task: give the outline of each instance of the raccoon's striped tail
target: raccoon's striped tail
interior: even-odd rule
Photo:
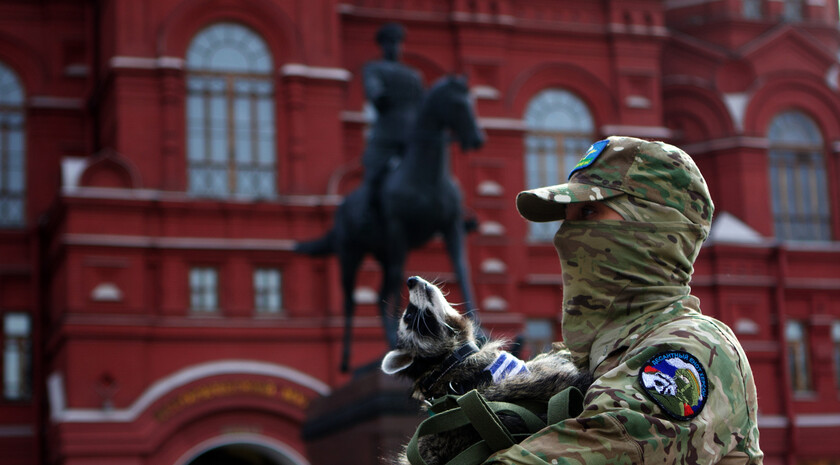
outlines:
[[[334,237],[335,233],[335,229],[330,229],[325,235],[320,238],[308,241],[300,242],[296,243],[293,250],[297,253],[306,254],[312,256],[323,256],[336,254]]]

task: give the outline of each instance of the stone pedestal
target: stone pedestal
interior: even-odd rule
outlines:
[[[316,400],[311,404],[303,430],[303,435],[311,465],[338,465],[342,464],[369,465],[392,463],[395,456],[402,451],[424,416],[421,415],[419,402],[410,398],[410,383],[406,380],[386,375],[377,367],[357,374],[348,384],[336,390],[331,395]]]

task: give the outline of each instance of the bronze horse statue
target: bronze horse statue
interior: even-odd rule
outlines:
[[[348,372],[355,302],[353,297],[358,269],[365,255],[372,254],[381,266],[383,275],[379,298],[379,309],[389,346],[394,349],[396,342],[397,319],[400,309],[400,290],[403,283],[404,267],[409,250],[421,247],[437,233],[442,235],[460,287],[465,307],[474,319],[472,293],[464,240],[466,232],[460,191],[450,174],[449,152],[450,134],[454,135],[464,152],[483,146],[484,136],[477,123],[465,77],[448,76],[440,79],[427,91],[418,112],[405,157],[393,171],[389,172],[382,184],[378,208],[370,208],[367,193],[368,186],[364,184],[349,194],[335,212],[333,227],[326,235],[313,241],[297,243],[295,251],[316,256],[334,254],[339,257],[344,298],[345,323],[341,369]]]

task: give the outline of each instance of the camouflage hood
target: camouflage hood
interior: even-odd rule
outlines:
[[[572,172],[568,183],[524,192],[517,199],[517,206],[522,216],[533,221],[551,221],[565,218],[565,204],[601,199],[625,220],[565,221],[555,235],[554,243],[560,258],[563,274],[564,297],[562,320],[563,339],[580,367],[592,371],[613,352],[627,346],[638,328],[699,309],[697,299],[689,295],[694,261],[709,231],[713,207],[705,182],[693,161],[684,151],[667,144],[624,137],[612,137],[594,144]]]

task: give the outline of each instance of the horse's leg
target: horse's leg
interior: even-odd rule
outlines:
[[[453,222],[443,234],[446,248],[454,269],[464,301],[464,305],[468,315],[477,325],[479,321],[474,304],[470,273],[468,265],[466,244],[462,218],[459,216],[457,220]]]
[[[380,262],[382,269],[382,285],[379,306],[387,341],[391,349],[396,348],[398,320],[400,314],[401,296],[400,291],[403,284],[404,266],[408,251],[408,246],[403,237],[399,232],[399,228],[391,227],[388,234],[387,254]]]
[[[382,282],[379,297],[379,310],[387,343],[390,349],[396,348],[397,338],[397,326],[396,313],[395,309],[400,306],[399,280],[394,279],[390,264],[382,263]]]
[[[344,315],[345,319],[342,352],[340,369],[342,373],[347,373],[349,369],[352,338],[352,328],[354,312],[355,308],[354,295],[358,270],[364,255],[361,251],[349,247],[340,254],[341,277],[344,299]]]

